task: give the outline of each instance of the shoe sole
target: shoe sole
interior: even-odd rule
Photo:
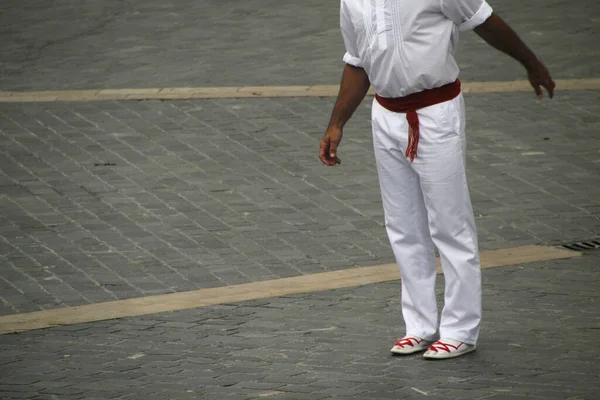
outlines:
[[[408,350],[390,350],[390,352],[394,355],[408,355],[426,351],[428,349],[428,345],[427,347],[414,349]]]
[[[451,354],[437,355],[423,355],[424,358],[429,360],[433,360],[448,359],[454,358],[467,354],[474,352],[476,350],[476,346],[465,351]]]

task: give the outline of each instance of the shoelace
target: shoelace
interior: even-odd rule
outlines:
[[[417,345],[423,341],[418,339],[409,337],[410,338],[405,338],[397,342],[395,345],[396,346],[404,347],[405,346],[413,346],[412,340],[413,341],[415,341]]]
[[[458,350],[461,345],[462,347],[463,343],[462,342],[457,346],[451,345],[453,344],[444,343],[440,341],[437,341],[430,345],[429,349],[427,350],[436,351],[443,350],[449,353],[451,352],[451,348],[455,350]]]

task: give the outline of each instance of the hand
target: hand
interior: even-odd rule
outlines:
[[[329,127],[325,133],[320,143],[320,151],[319,156],[322,163],[328,166],[333,166],[342,162],[337,156],[337,148],[342,139],[343,132],[341,128],[335,128]]]
[[[541,62],[537,61],[537,62],[533,67],[528,69],[528,77],[531,84],[539,100],[543,98],[543,93],[542,86],[546,89],[550,98],[553,98],[554,93],[555,83],[552,79],[549,72],[545,66]]]

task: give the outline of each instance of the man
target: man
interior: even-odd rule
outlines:
[[[393,345],[392,354],[409,354],[424,351],[424,358],[437,359],[457,357],[475,350],[481,317],[481,283],[477,236],[465,173],[465,122],[463,97],[460,92],[459,70],[453,56],[460,31],[473,30],[490,45],[518,60],[527,70],[529,79],[538,97],[543,98],[543,86],[552,98],[555,85],[545,67],[507,24],[482,0],[341,0],[341,28],[346,50],[340,89],[330,122],[320,145],[320,159],[327,167],[340,164],[337,149],[342,139],[342,129],[372,85],[377,94],[372,107],[372,128],[374,147],[388,236],[402,276],[402,309],[407,334]],[[445,278],[445,302],[439,323],[434,289],[436,276],[435,244],[438,249]]]

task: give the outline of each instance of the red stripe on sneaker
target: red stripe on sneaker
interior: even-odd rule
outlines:
[[[447,353],[451,353],[451,348],[455,350],[458,350],[464,343],[462,342],[457,346],[448,343],[444,343],[440,341],[437,341],[431,345],[428,350],[434,351],[443,350],[447,352]]]
[[[413,346],[415,345],[411,342],[414,341],[415,341],[417,345],[421,343],[424,340],[419,340],[415,338],[409,337],[405,338],[404,338],[394,344],[394,347],[397,347],[396,346],[404,348],[406,346],[414,347]]]

